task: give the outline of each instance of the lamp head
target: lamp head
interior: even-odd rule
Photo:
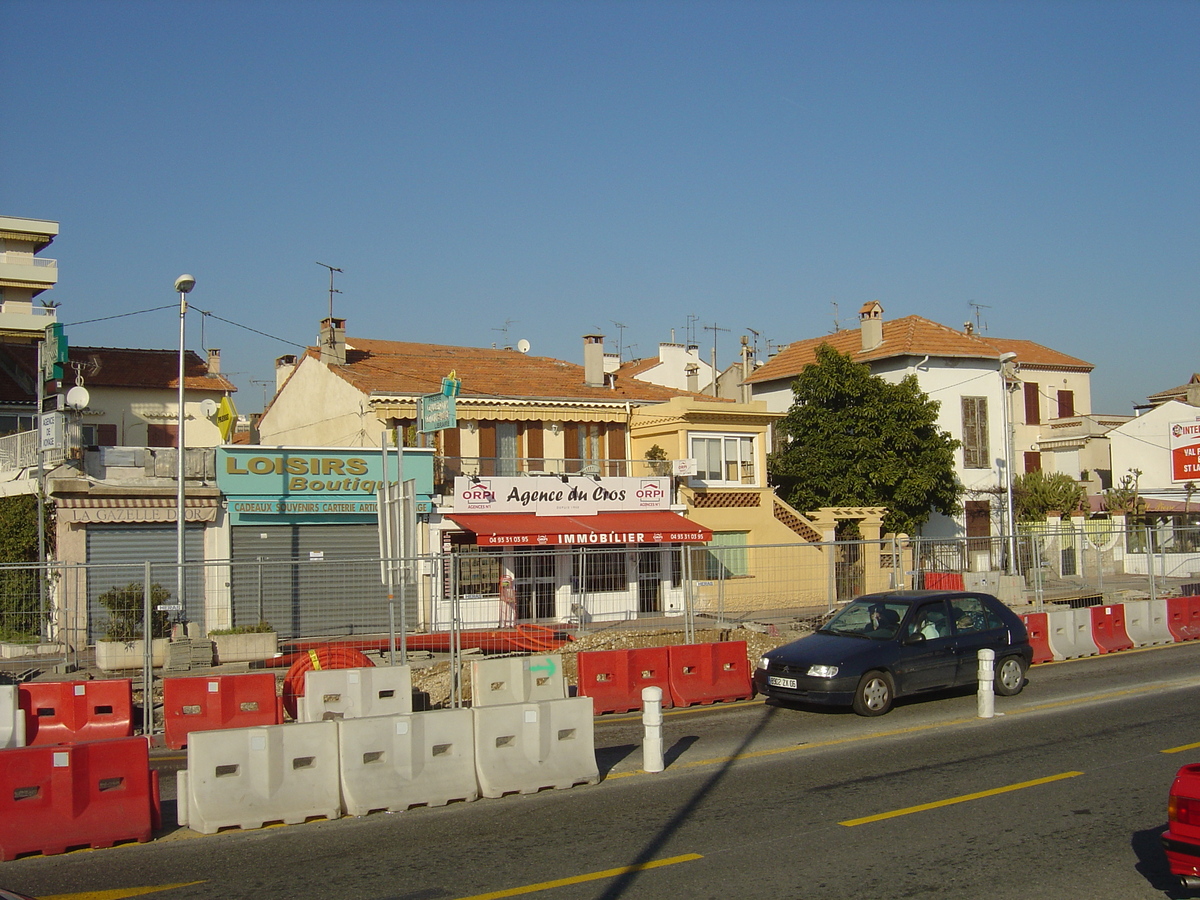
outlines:
[[[1018,355],[1014,352],[1010,351],[1002,354],[999,358],[999,362],[1003,365],[1016,359]]]
[[[175,279],[175,290],[179,293],[187,294],[191,292],[195,285],[195,281],[194,277],[188,274],[184,274]]]

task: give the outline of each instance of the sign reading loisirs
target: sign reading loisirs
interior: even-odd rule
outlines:
[[[217,484],[227,500],[233,524],[269,521],[331,522],[350,521],[362,517],[375,518],[377,513],[377,493],[384,476],[381,454],[360,448],[284,448],[253,446],[218,447],[217,460]],[[432,450],[405,449],[404,476],[415,480],[418,498],[427,499],[432,492]],[[394,482],[397,476],[394,452],[390,457],[389,479]]]
[[[1191,422],[1171,423],[1169,429],[1172,473],[1172,481],[1181,482],[1200,480],[1200,419]]]

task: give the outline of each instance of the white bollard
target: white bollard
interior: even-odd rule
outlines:
[[[648,773],[662,772],[665,768],[663,753],[662,714],[662,687],[650,686],[642,689],[644,737],[643,746],[643,770]]]
[[[995,651],[987,648],[978,650],[978,689],[977,693],[978,717],[983,718],[990,718],[994,716],[994,667]]]

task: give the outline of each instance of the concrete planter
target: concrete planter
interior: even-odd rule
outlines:
[[[261,633],[219,634],[209,636],[214,643],[217,664],[256,661],[272,658],[277,655],[278,649],[277,632]]]
[[[32,643],[28,644],[18,643],[0,643],[0,659],[8,659],[32,656],[59,654],[63,653],[65,648],[61,644],[41,643]]]
[[[143,668],[144,662],[145,646],[142,638],[129,641],[97,641],[95,648],[95,659],[97,667],[106,672]],[[168,638],[153,639],[151,647],[152,665],[161,668],[165,663]]]

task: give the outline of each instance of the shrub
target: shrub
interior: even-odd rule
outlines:
[[[141,582],[129,584],[123,587],[115,586],[99,595],[97,601],[109,612],[109,620],[105,629],[105,640],[120,641],[136,640],[143,637],[144,607],[143,600],[144,586]],[[169,630],[168,613],[154,609],[151,613],[152,638],[167,637]],[[150,586],[150,599],[153,607],[163,604],[170,596],[170,592],[160,584],[155,583]]]
[[[256,633],[270,633],[275,630],[267,621],[261,621],[253,625],[245,625],[222,629],[214,629],[208,632],[209,636]]]

